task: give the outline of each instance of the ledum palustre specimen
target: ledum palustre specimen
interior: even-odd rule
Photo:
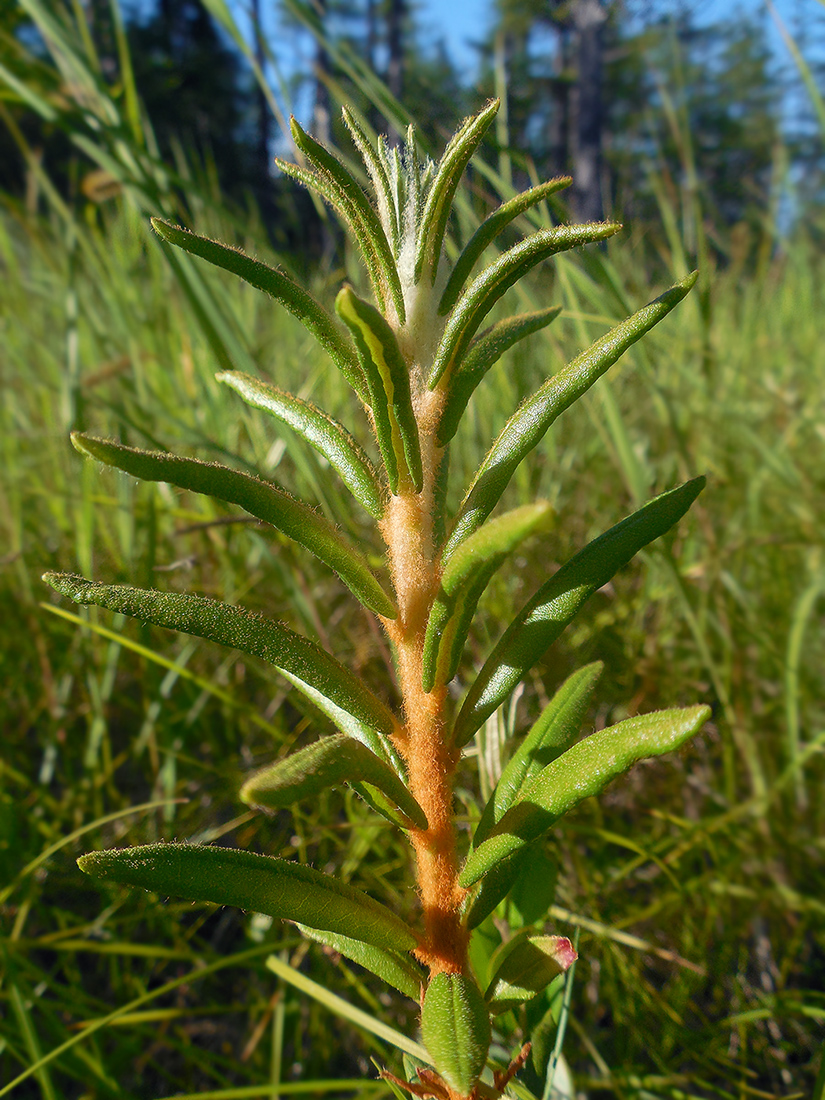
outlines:
[[[553,643],[587,600],[641,549],[666,532],[683,516],[704,485],[701,477],[664,493],[596,539],[549,576],[505,628],[480,670],[463,669],[469,688],[456,706],[447,691],[459,668],[478,601],[492,576],[523,541],[546,526],[548,504],[539,502],[493,515],[516,467],[538,446],[552,423],[688,293],[696,278],[689,276],[603,336],[547,381],[514,412],[484,458],[455,515],[444,515],[449,444],[477,385],[507,349],[553,322],[560,310],[554,306],[482,326],[504,293],[531,270],[561,251],[608,239],[621,227],[613,223],[560,225],[533,233],[483,266],[483,253],[517,217],[571,182],[553,179],[505,202],[481,224],[452,264],[445,255],[445,236],[456,190],[499,105],[494,101],[460,127],[438,163],[421,164],[412,128],[402,148],[371,142],[349,110],[343,116],[365,166],[372,193],[368,195],[343,162],[292,122],[301,166],[280,162],[280,168],[332,205],[358,246],[371,285],[372,302],[345,285],[336,298],[334,316],[291,277],[225,245],[156,219],[153,227],[165,241],[243,278],[302,320],[352,389],[375,437],[375,454],[367,455],[344,426],[320,409],[257,378],[226,370],[216,378],[248,403],[280,420],[317,448],[370,517],[386,550],[387,575],[376,573],[363,553],[317,510],[273,484],[222,465],[132,448],[79,433],[72,437],[77,450],[139,478],[164,482],[236,504],[299,543],[329,567],[381,624],[389,639],[401,697],[394,708],[316,643],[275,621],[211,599],[100,583],[69,575],[46,575],[51,586],[73,599],[218,642],[275,665],[338,729],[247,780],[240,797],[252,806],[283,808],[335,784],[348,783],[410,838],[421,911],[399,915],[364,893],[308,866],[232,849],[171,843],[92,853],[78,861],[86,873],[170,895],[238,906],[295,922],[312,938],[332,946],[421,1004],[421,1034],[431,1061],[411,1081],[391,1080],[416,1095],[452,1100],[499,1096],[527,1056],[526,1048],[508,1070],[487,1070],[492,1018],[536,996],[576,958],[569,941],[537,926],[501,946],[485,974],[473,973],[468,958],[469,937],[531,870],[546,835],[560,816],[641,759],[675,750],[698,730],[709,714],[703,706],[645,714],[577,740],[601,666],[592,663],[568,678],[510,757],[475,829],[469,854],[462,855],[453,809],[453,786],[463,749]]]

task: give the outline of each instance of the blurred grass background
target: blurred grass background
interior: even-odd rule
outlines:
[[[26,0],[23,11],[41,46],[26,54],[17,36],[0,115],[27,176],[27,195],[3,194],[0,209],[1,430],[0,571],[3,749],[0,759],[0,1092],[24,1099],[390,1095],[369,1060],[401,1070],[391,1049],[276,979],[263,965],[273,951],[331,991],[413,1034],[415,1008],[282,926],[256,916],[96,886],[76,871],[75,856],[93,847],[176,837],[227,843],[313,862],[414,913],[408,849],[350,793],[331,793],[316,805],[268,819],[242,811],[235,794],[248,770],[323,728],[317,716],[272,671],[197,641],[58,604],[38,578],[48,568],[219,596],[290,620],[391,696],[378,631],[326,572],[284,540],[205,498],[138,483],[82,460],[67,443],[71,428],[253,468],[311,500],[363,540],[370,532],[309,449],[244,407],[213,380],[223,364],[254,371],[325,406],[364,439],[356,404],[300,325],[247,286],[168,251],[149,232],[148,214],[165,214],[272,261],[302,268],[249,196],[227,196],[212,164],[180,147],[171,161],[154,143],[131,72],[130,44],[114,7],[119,83],[101,76],[78,9]],[[622,573],[550,652],[514,708],[487,723],[457,794],[468,810],[493,778],[506,737],[523,730],[565,675],[590,659],[607,663],[591,721],[598,726],[656,707],[709,701],[715,718],[682,756],[644,765],[560,824],[547,848],[559,874],[534,901],[552,901],[549,928],[580,937],[578,970],[564,1049],[580,1089],[593,1098],[822,1097],[825,990],[823,605],[825,270],[815,211],[785,227],[773,194],[749,220],[719,224],[699,189],[677,185],[654,155],[647,173],[652,210],[602,250],[564,258],[521,291],[523,309],[561,301],[563,317],[496,367],[478,393],[453,449],[454,501],[517,402],[579,349],[701,260],[702,286],[558,424],[511,484],[506,505],[547,497],[558,515],[549,543],[530,545],[486,595],[461,682],[546,571],[653,493],[702,472],[710,484],[674,537]],[[82,153],[83,187],[53,178],[27,133],[22,108],[53,126]],[[505,195],[512,168],[502,151],[473,172],[454,231],[467,235],[498,186]],[[398,107],[365,68],[353,69],[353,94],[397,119]],[[345,276],[345,257],[326,247],[312,277],[327,301]],[[672,133],[684,180],[697,179],[689,128],[674,107]],[[799,56],[817,117],[825,118],[814,75]],[[779,141],[769,152],[777,173],[792,155]],[[516,926],[532,903],[524,899],[503,914]],[[507,1043],[533,1020],[508,1018]]]

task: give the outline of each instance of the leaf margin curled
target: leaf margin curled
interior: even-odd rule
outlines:
[[[386,745],[396,730],[396,722],[390,710],[357,677],[317,644],[280,623],[239,607],[192,594],[163,592],[120,585],[105,585],[77,575],[46,572],[43,580],[58,592],[80,604],[92,604],[160,626],[195,635],[239,650],[273,665],[339,725],[339,710],[357,724],[365,727]]]
[[[450,314],[441,339],[435,353],[427,384],[430,389],[435,389],[446,375],[461,362],[473,337],[484,319],[503,294],[535,266],[560,252],[605,240],[623,228],[619,223],[593,223],[576,225],[561,225],[534,233],[500,255],[496,261],[481,271],[463,293]]]
[[[558,191],[570,186],[573,181],[571,176],[560,176],[544,182],[516,195],[503,203],[484,220],[465,245],[456,261],[439,302],[438,311],[442,316],[448,313],[456,301],[472,269],[484,251],[492,242],[513,220]]]
[[[499,1015],[532,999],[544,990],[551,981],[565,972],[578,957],[569,939],[565,936],[551,935],[538,935],[525,931],[499,947],[490,960],[489,969],[492,975],[483,996],[492,1015]],[[519,977],[527,979],[519,983]]]
[[[412,1000],[418,1001],[421,989],[426,980],[423,972],[410,956],[392,950],[377,947],[338,933],[332,933],[298,924],[300,932],[309,939],[335,951],[364,968]]]
[[[437,444],[442,447],[446,446],[456,433],[463,415],[475,390],[488,372],[505,353],[523,339],[543,329],[556,320],[562,311],[562,307],[558,306],[516,315],[499,321],[475,338],[462,361],[458,364],[451,376],[437,430]]]
[[[642,549],[669,531],[686,513],[706,484],[706,477],[700,476],[658,496],[596,538],[571,558],[539,588],[506,629],[476,677],[463,702],[455,722],[453,735],[456,746],[465,744],[485,720],[511,692],[533,665],[559,636],[592,594],[605,584]]]
[[[325,308],[298,283],[285,273],[249,256],[241,250],[203,236],[156,217],[151,219],[152,229],[166,242],[234,274],[279,302],[309,330],[328,354],[362,401],[366,394],[364,383],[353,348]]]
[[[71,442],[78,452],[144,480],[159,481],[238,505],[250,514],[274,527],[307,549],[336,573],[360,602],[374,612],[387,618],[396,618],[397,611],[392,600],[373,573],[360,550],[348,543],[339,530],[318,511],[275,485],[218,463],[210,463],[165,452],[148,451],[72,431]]]
[[[625,352],[671,312],[688,294],[698,279],[698,272],[694,271],[649,303],[611,329],[550,378],[536,391],[523,401],[504,427],[478,469],[460,507],[444,548],[445,561],[460,542],[480,526],[493,510],[504,492],[516,468],[539,443],[555,420],[588,390]]]
[[[384,513],[382,487],[375,467],[356,441],[343,425],[312,403],[241,371],[220,371],[215,376],[217,381],[229,387],[252,407],[268,413],[286,424],[319,452],[329,463],[355,498],[374,519],[380,520]]]
[[[423,810],[394,770],[362,743],[345,734],[326,736],[259,770],[243,783],[239,796],[245,804],[276,810],[286,808],[293,803],[313,796],[328,788],[346,783],[365,782],[376,788],[395,804],[408,820],[408,826],[426,830],[429,824]]]
[[[405,922],[364,892],[306,865],[242,850],[205,845],[160,843],[149,845],[93,852],[80,857],[77,862],[82,872],[94,877],[146,889],[165,895],[236,907],[314,926],[321,916],[321,929],[340,933],[389,950],[414,950],[417,941]]]
[[[472,886],[500,861],[508,858],[548,831],[557,820],[585,798],[597,795],[610,781],[629,769],[637,761],[677,750],[700,730],[711,714],[711,708],[702,704],[684,708],[673,708],[637,716],[596,732],[574,745],[535,776],[523,787],[519,798],[504,815],[484,842],[470,854],[459,876],[459,884],[465,888]]]
[[[339,292],[335,301],[336,312],[349,329],[355,341],[363,371],[367,379],[377,438],[393,494],[404,481],[410,481],[418,493],[423,485],[423,471],[418,426],[413,407],[409,372],[391,327],[378,310],[356,294],[347,284]]]
[[[518,797],[523,786],[537,771],[568,749],[580,732],[589,701],[604,668],[603,661],[595,661],[581,667],[565,679],[541,713],[507,763],[483,811],[473,837],[474,848],[480,845]],[[542,749],[545,756],[549,747],[551,759],[536,760]]]
[[[494,574],[519,545],[538,530],[552,516],[552,508],[547,501],[538,501],[511,510],[481,526],[451,557],[442,574],[440,588],[432,604],[426,627],[423,655],[422,687],[428,692],[447,683],[455,676],[463,647],[480,597]]]

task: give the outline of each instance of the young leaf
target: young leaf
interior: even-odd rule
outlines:
[[[532,597],[504,633],[477,676],[457,717],[454,736],[456,744],[463,745],[510,693],[533,665],[558,637],[592,594],[605,584],[641,549],[668,531],[687,511],[705,484],[705,477],[699,477],[657,497],[597,538],[564,564]]]
[[[569,748],[580,732],[593,689],[603,670],[603,662],[594,662],[577,671],[565,680],[529,731],[519,748],[507,764],[484,810],[473,838],[474,847],[478,847],[488,836],[492,827],[500,820],[516,799],[524,783]]]
[[[365,746],[345,734],[326,737],[261,770],[243,785],[239,796],[245,803],[277,810],[303,799],[310,798],[331,787],[356,781],[366,782],[377,788],[408,817],[408,823],[426,831],[427,820],[423,810],[396,773]]]
[[[233,906],[350,937],[380,948],[403,952],[416,948],[416,940],[407,923],[363,892],[307,866],[241,850],[198,845],[160,844],[90,853],[77,860],[81,870],[94,877],[143,888],[164,895]]]
[[[330,315],[316,299],[286,274],[248,256],[240,250],[222,244],[154,217],[151,221],[154,229],[164,240],[238,276],[254,287],[268,294],[298,318],[312,333],[327,352],[361,399],[366,400],[364,381],[352,346],[346,339]]]
[[[500,947],[489,964],[493,975],[484,996],[491,1014],[499,1015],[533,998],[547,987],[553,979],[567,970],[578,957],[569,939],[559,936],[524,935],[515,937]]]
[[[435,355],[428,383],[431,389],[435,388],[443,376],[460,363],[469,344],[485,317],[504,293],[537,264],[562,251],[606,239],[622,228],[619,224],[594,223],[583,225],[561,226],[537,232],[511,248],[478,275],[468,287],[451,313]]]
[[[432,284],[435,284],[443,240],[453,198],[465,168],[476,151],[500,106],[500,100],[493,100],[480,113],[465,120],[446,148],[429,191],[421,220],[421,232],[415,266],[414,282],[418,283],[426,266]]]
[[[412,1000],[418,1001],[427,978],[420,967],[408,956],[392,950],[381,948],[347,936],[319,930],[298,924],[300,931],[308,938],[329,948],[368,970]]]
[[[400,226],[395,195],[385,162],[356,119],[350,109],[345,105],[342,109],[343,119],[360,154],[372,183],[378,205],[379,218],[389,235],[394,254],[398,252]]]
[[[161,592],[125,586],[99,584],[81,577],[67,574],[45,573],[42,579],[57,591],[81,604],[92,604],[151,623],[217,642],[273,664],[337,723],[341,715],[388,738],[395,732],[396,724],[391,712],[357,677],[316,644],[279,623],[238,607],[193,595]],[[353,728],[343,723],[344,733]]]
[[[552,307],[543,310],[522,314],[500,321],[492,326],[472,343],[464,359],[456,368],[451,378],[438,429],[437,443],[443,447],[452,439],[474,391],[487,372],[507,350],[526,337],[544,328],[559,316],[562,307]]]
[[[303,130],[294,118],[291,118],[291,132],[296,145],[317,171],[307,179],[301,181],[315,188],[335,207],[352,228],[371,273],[374,291],[381,307],[384,308],[388,290],[400,324],[405,322],[405,308],[399,276],[392,251],[378,216],[361,187],[341,161]],[[284,171],[301,179],[294,166],[278,160],[277,164]]]
[[[501,232],[518,216],[556,192],[571,185],[573,179],[568,176],[553,179],[522,192],[504,203],[479,226],[462,251],[452,271],[439,303],[439,314],[446,315],[455,303],[472,269],[484,251]]]
[[[393,619],[397,614],[394,604],[371,571],[361,552],[347,542],[334,525],[312,508],[271,484],[224,466],[165,453],[144,451],[74,432],[70,439],[79,452],[145,480],[166,482],[183,489],[205,494],[240,506],[254,516],[270,524],[300,544],[333,569],[361,602],[376,613]]]
[[[687,294],[695,283],[699,273],[694,272],[641,310],[612,329],[550,379],[534,394],[526,399],[507,423],[477,472],[461,507],[444,551],[446,559],[457,545],[481,524],[492,511],[506,488],[515,469],[541,440],[556,418],[577,400],[619,359],[621,355],[673,309]]]
[[[440,590],[433,604],[427,625],[424,647],[423,668],[423,688],[428,692],[452,679],[455,674],[478,600],[492,577],[510,553],[527,537],[546,522],[552,511],[546,502],[538,502],[508,512],[484,525],[460,546],[447,565],[442,576]]]
[[[522,789],[519,798],[493,829],[488,838],[468,858],[459,880],[463,887],[470,887],[500,861],[523,848],[533,840],[547,832],[560,817],[584,799],[596,795],[614,778],[643,758],[660,755],[677,749],[698,732],[711,713],[708,706],[695,706],[690,708],[660,711],[632,718],[591,735],[568,750],[531,779]]]
[[[464,1097],[472,1092],[484,1068],[491,1039],[491,1032],[488,1011],[480,991],[474,981],[466,975],[442,972],[435,975],[427,989],[422,1007],[421,1022],[422,1038],[437,1070],[448,1084]]]
[[[409,371],[390,326],[376,309],[356,296],[350,287],[344,287],[336,297],[335,309],[353,334],[369,390],[377,436],[393,492],[397,492],[398,486],[411,481],[417,492],[421,491],[423,480],[422,464],[417,424],[412,405]]]
[[[232,388],[250,405],[267,412],[285,423],[316,449],[336,471],[352,494],[375,519],[382,519],[384,507],[381,484],[377,473],[370,460],[347,430],[330,416],[310,403],[243,373],[233,371],[217,373],[216,379]]]

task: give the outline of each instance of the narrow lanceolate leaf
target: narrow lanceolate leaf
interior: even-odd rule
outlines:
[[[333,205],[352,228],[372,275],[374,269],[378,279],[373,277],[373,288],[383,309],[388,292],[394,306],[400,323],[405,322],[405,309],[399,276],[392,250],[378,216],[361,187],[341,161],[305,132],[293,117],[291,121],[291,130],[296,146],[316,170],[309,180],[302,180],[318,190]],[[294,166],[278,161],[280,168],[296,176]]]
[[[388,235],[394,252],[398,252],[400,226],[395,193],[387,169],[387,165],[348,107],[344,106],[342,110],[343,119],[363,160],[375,192],[379,217]]]
[[[329,788],[353,782],[366,782],[380,790],[408,817],[408,823],[426,831],[427,819],[421,807],[395,772],[364,745],[344,734],[326,737],[261,770],[244,784],[240,793],[241,800],[249,804],[276,810],[285,808],[300,800],[314,797]]]
[[[377,437],[393,492],[411,484],[420,492],[423,482],[422,464],[417,424],[413,410],[408,369],[390,325],[373,306],[357,297],[350,287],[343,287],[336,299],[336,310],[353,335],[369,390]]]
[[[515,938],[498,949],[489,964],[493,975],[484,996],[491,1014],[498,1015],[532,999],[546,988],[554,978],[565,972],[578,957],[569,939],[559,936],[522,935]]]
[[[431,283],[435,282],[444,236],[453,198],[463,173],[499,109],[500,101],[495,99],[480,112],[465,121],[450,141],[443,155],[428,193],[421,221],[421,232],[415,266],[415,283],[419,281],[425,269],[429,275]]]
[[[450,1086],[464,1096],[472,1092],[485,1066],[491,1037],[488,1009],[475,982],[463,974],[438,973],[427,988],[422,1008],[421,1023],[423,1041],[438,1072]]]
[[[456,672],[472,619],[481,595],[495,572],[518,545],[538,528],[547,524],[552,508],[545,502],[538,502],[511,511],[485,524],[470,538],[465,541],[450,560],[442,576],[440,589],[433,604],[427,625],[423,658],[423,687],[427,692],[452,680]]]
[[[608,223],[593,223],[573,226],[561,226],[537,232],[504,253],[492,264],[481,272],[467,288],[450,315],[442,339],[436,352],[428,383],[434,389],[443,376],[460,363],[473,337],[486,316],[503,294],[537,264],[562,251],[603,240],[618,232],[620,225]]]
[[[418,1001],[426,979],[423,971],[410,957],[389,949],[377,947],[351,937],[312,928],[299,924],[299,928],[306,937],[327,947],[374,974],[412,1000]]]
[[[541,842],[531,844],[513,853],[493,865],[476,886],[474,894],[469,895],[465,919],[467,928],[471,931],[480,925],[508,895],[529,866],[530,859]]]
[[[603,669],[603,662],[594,662],[578,670],[566,679],[533,725],[517,750],[508,762],[485,808],[473,839],[474,846],[478,847],[517,798],[525,782],[568,749],[579,735],[595,685]]]
[[[547,309],[518,315],[496,323],[474,340],[465,357],[452,374],[438,430],[438,444],[443,447],[452,439],[473,393],[488,371],[507,350],[526,337],[546,327],[559,316],[562,307],[552,307]]]
[[[439,304],[439,314],[446,315],[455,303],[472,269],[484,251],[501,232],[516,218],[554,193],[569,186],[572,182],[572,176],[554,178],[519,194],[503,204],[485,219],[470,239],[457,260],[446,286]]]
[[[334,525],[312,508],[269,483],[219,464],[181,457],[161,452],[148,452],[73,432],[71,441],[79,452],[145,480],[166,482],[182,489],[204,494],[238,505],[254,516],[270,524],[307,549],[336,572],[353,593],[366,606],[384,617],[395,618],[395,606],[372,572],[360,550],[349,544]]]
[[[352,494],[375,519],[382,518],[384,507],[381,484],[374,466],[355,440],[342,425],[312,404],[243,373],[234,371],[217,373],[217,380],[231,387],[250,405],[269,413],[287,425],[315,448],[336,471]]]
[[[391,712],[357,677],[316,644],[279,623],[238,607],[194,595],[162,592],[125,586],[99,584],[81,577],[67,574],[45,573],[43,579],[57,591],[81,604],[91,604],[153,624],[217,642],[273,664],[335,721],[341,713],[387,738],[395,732],[396,724]]]
[[[525,784],[518,800],[495,827],[486,841],[470,855],[460,876],[460,884],[465,887],[473,885],[492,867],[549,830],[558,819],[584,799],[598,794],[612,779],[626,771],[639,760],[676,750],[697,732],[710,716],[710,708],[702,705],[689,708],[661,711],[633,718],[593,734],[569,749]]]
[[[309,329],[329,355],[362,400],[367,399],[364,383],[353,348],[331,316],[316,299],[285,273],[251,257],[239,250],[209,239],[154,217],[152,223],[154,229],[164,240],[238,276],[251,285],[271,296],[295,316]]]
[[[557,638],[593,593],[605,584],[641,549],[668,531],[687,511],[705,484],[705,477],[699,477],[659,496],[592,542],[567,562],[540,588],[507,629],[480,671],[467,696],[456,721],[455,742],[464,745],[486,719],[509,695],[527,672]]]
[[[695,272],[607,333],[550,379],[534,394],[526,399],[507,423],[477,472],[459,513],[445,549],[445,557],[487,518],[501,497],[518,465],[536,447],[556,418],[577,400],[619,359],[622,354],[667,315],[687,295],[699,275]]]
[[[401,952],[414,949],[417,943],[407,923],[361,891],[305,865],[235,849],[183,844],[156,844],[138,847],[90,853],[77,860],[81,870],[97,878],[147,889],[162,895],[234,906],[351,937],[377,947]]]

